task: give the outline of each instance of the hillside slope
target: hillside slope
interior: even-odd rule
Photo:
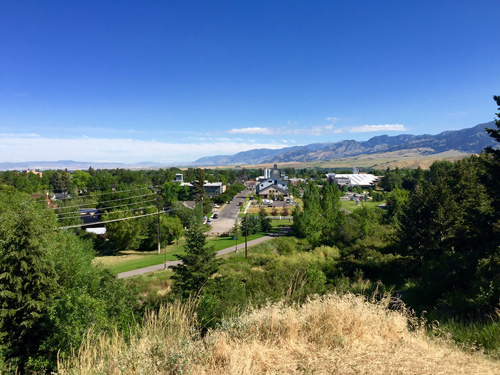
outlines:
[[[488,144],[498,148],[498,144],[485,132],[485,127],[494,128],[494,122],[490,122],[485,124],[480,124],[473,127],[455,131],[446,131],[436,135],[404,135],[392,136],[384,135],[371,138],[367,141],[361,142],[350,140],[341,141],[320,149],[313,151],[308,151],[304,149],[289,151],[278,154],[263,161],[265,163],[305,162],[316,161],[323,161],[354,156],[400,151],[405,151],[420,150],[421,155],[435,154],[450,151],[456,151],[469,154],[474,153],[480,153]]]
[[[232,320],[201,338],[192,328],[194,318],[187,305],[168,306],[161,309],[157,315],[151,315],[144,325],[133,332],[130,342],[117,334],[112,337],[90,337],[77,356],[69,361],[60,363],[59,374],[197,374],[394,374],[500,374],[500,363],[489,359],[480,354],[467,353],[449,344],[429,339],[418,323],[405,312],[389,310],[389,299],[376,303],[368,302],[363,298],[348,294],[343,296],[331,295],[311,300],[300,307],[278,304],[270,305]]]

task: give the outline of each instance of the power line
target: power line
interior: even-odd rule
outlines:
[[[103,212],[95,213],[92,215],[89,216],[100,216],[108,214],[113,214],[118,213],[127,212],[145,209],[150,208],[157,208],[154,206],[146,206],[148,207],[133,208],[126,210],[115,211],[107,212]],[[83,215],[67,217],[61,217],[57,219],[59,220],[64,220],[76,218],[82,218]]]
[[[101,201],[96,203],[96,204],[107,203],[112,202],[125,200],[130,199],[143,197],[147,196],[156,195],[156,193],[148,193],[150,194],[139,195],[123,198],[113,199],[115,200]],[[55,210],[58,209],[66,209],[70,208],[79,207],[83,205],[83,203],[75,205],[62,207],[53,208],[51,208]]]
[[[67,226],[56,228],[59,229],[66,229],[82,227],[94,225],[98,224],[102,224],[126,220],[139,218],[147,216],[158,215],[156,212],[154,213],[139,215],[131,217],[116,219],[103,221],[96,223],[83,224]],[[166,213],[169,211],[162,211],[159,213]]]
[[[109,194],[118,194],[118,193],[134,191],[147,189],[150,190],[150,188],[157,188],[160,186],[154,185],[156,186],[136,188],[125,190],[118,190],[109,192],[97,193],[93,194],[81,195],[74,197],[70,197],[58,199],[58,201],[68,200],[69,199],[92,198],[98,196]]]
[[[150,200],[140,201],[138,202],[134,202],[126,204],[122,204],[114,206],[97,208],[96,209],[100,210],[104,210],[112,208],[116,208],[133,205],[136,204],[144,204],[144,203],[156,201],[156,199],[152,199]],[[57,215],[70,215],[75,213],[73,212],[69,212],[67,213],[61,213]],[[93,208],[80,208],[83,209],[95,209]]]

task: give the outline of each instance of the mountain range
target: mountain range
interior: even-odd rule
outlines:
[[[447,131],[434,135],[425,134],[421,135],[402,134],[396,136],[380,135],[365,141],[345,140],[333,143],[332,142],[316,143],[303,146],[296,146],[279,149],[256,149],[242,152],[232,155],[220,155],[201,158],[191,163],[177,163],[177,167],[266,164],[294,162],[306,162],[325,161],[355,156],[396,152],[400,154],[410,153],[414,155],[429,155],[452,151],[469,154],[480,153],[485,147],[490,146],[500,149],[500,144],[494,141],[485,131],[485,127],[496,128],[494,121],[455,131]],[[111,169],[115,168],[132,169],[141,169],[167,167],[165,163],[153,162],[146,162],[130,164],[111,162],[107,163],[85,162],[63,160],[60,161],[0,162],[0,170],[53,169],[61,169],[78,170],[87,169],[91,166],[96,169]]]
[[[434,135],[425,134],[421,135],[402,134],[395,136],[382,135],[374,137],[366,141],[345,140],[333,143],[332,142],[318,143],[302,146],[288,147],[276,150],[270,149],[258,149],[241,152],[233,155],[220,155],[200,158],[191,164],[199,166],[249,164],[324,161],[353,156],[408,150],[416,151],[423,155],[437,154],[448,151],[456,151],[464,153],[479,153],[488,146],[499,148],[500,144],[494,141],[485,130],[485,127],[496,128],[495,121],[477,125],[473,127],[455,131],[447,131]]]

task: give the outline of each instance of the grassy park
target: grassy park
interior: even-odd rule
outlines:
[[[352,211],[356,209],[364,207],[371,208],[376,207],[382,203],[383,202],[375,202],[371,201],[359,202],[358,206],[356,201],[341,201],[341,207],[347,210]]]
[[[184,254],[184,239],[180,239],[179,244],[170,245],[163,249],[159,256],[156,251],[138,251],[128,250],[120,251],[118,255],[104,256],[95,257],[94,262],[103,264],[108,267],[114,272],[119,273],[159,264],[165,261],[177,260],[174,254]],[[236,241],[231,237],[224,237],[208,238],[208,245],[213,245],[216,251],[221,250],[236,245],[236,243],[241,244],[245,242],[245,238],[241,237]],[[266,234],[260,233],[247,236],[249,241],[262,237]]]

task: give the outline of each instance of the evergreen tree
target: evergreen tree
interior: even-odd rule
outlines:
[[[259,211],[260,226],[262,231],[268,233],[272,228],[271,219],[267,217],[267,213],[265,209],[263,208],[262,207]]]
[[[220,262],[216,257],[216,253],[213,246],[206,247],[206,237],[202,229],[201,225],[194,225],[186,231],[186,246],[185,244],[186,255],[181,255],[177,254],[176,257],[183,262],[173,268],[174,274],[172,277],[174,281],[173,288],[173,292],[184,298],[188,298],[199,293],[202,288],[212,280],[212,276],[217,272]]]
[[[56,217],[50,210],[41,209],[39,204],[23,194],[15,193],[6,194],[2,193],[0,197],[0,347],[0,353],[12,364],[24,364],[29,355],[36,350],[39,336],[36,326],[47,311],[53,298],[57,293],[53,264],[48,259],[48,245],[56,227]]]
[[[496,121],[496,125],[497,129],[492,129],[486,128],[486,130],[490,136],[496,140],[498,142],[500,142],[500,96],[494,96],[493,98],[497,104],[498,106],[499,113],[496,113],[497,118],[495,119]],[[485,150],[489,153],[493,154],[496,158],[500,159],[500,149],[495,150],[490,146]]]
[[[203,202],[205,199],[205,191],[204,186],[205,176],[205,172],[203,169],[199,168],[196,171],[196,179],[193,183],[193,192],[194,200],[197,202]]]
[[[440,299],[449,303],[455,299],[462,305],[466,306],[465,296],[476,294],[471,289],[475,278],[474,274],[482,259],[498,250],[498,244],[495,240],[495,217],[487,189],[480,181],[483,167],[480,159],[475,156],[453,163],[436,163],[432,166],[428,183],[424,185],[417,185],[408,202],[404,207],[400,219],[399,236],[402,255],[408,255],[412,260],[411,264],[415,267],[409,277],[420,277],[423,292],[421,298],[429,305]]]

